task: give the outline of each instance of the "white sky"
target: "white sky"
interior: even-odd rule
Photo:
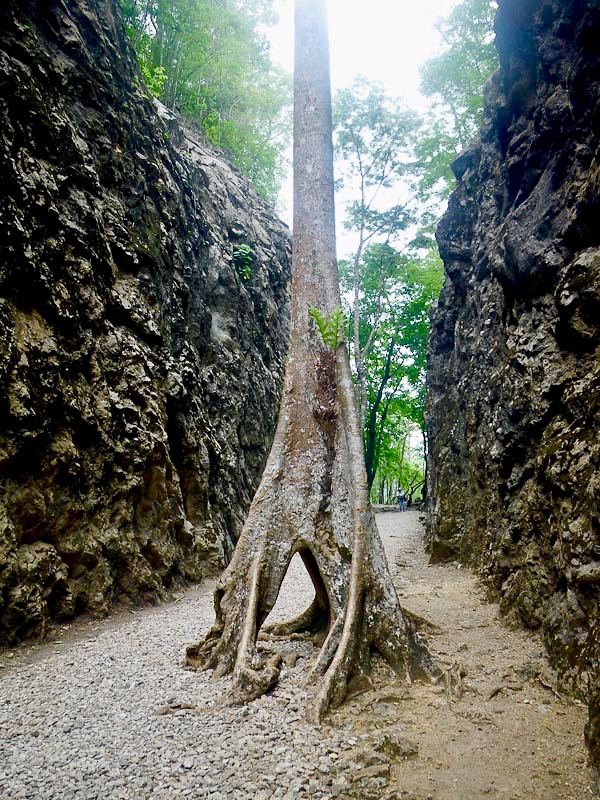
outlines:
[[[350,84],[354,76],[361,74],[372,80],[382,81],[389,95],[402,97],[411,106],[418,110],[423,107],[423,100],[418,92],[419,77],[418,66],[437,52],[441,43],[434,27],[436,20],[447,15],[459,0],[328,0],[329,27],[332,86],[334,91]],[[293,67],[293,0],[275,0],[274,6],[281,19],[270,35],[273,59],[292,71]]]
[[[434,24],[438,19],[446,16],[460,0],[327,0],[328,10],[332,91],[351,85],[355,76],[360,75],[381,82],[389,96],[400,98],[405,106],[420,111],[425,110],[429,101],[419,94],[419,65],[438,52],[441,44]],[[274,7],[279,16],[279,22],[269,33],[273,61],[293,72],[293,32],[294,0],[274,0]],[[286,222],[291,225],[291,175],[280,194],[278,211]],[[338,222],[338,255],[341,256],[353,248],[347,234],[341,229],[342,210],[338,207],[336,215]]]

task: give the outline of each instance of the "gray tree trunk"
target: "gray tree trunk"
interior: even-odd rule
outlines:
[[[351,681],[363,679],[369,672],[371,653],[376,650],[399,673],[408,678],[431,671],[428,656],[399,605],[369,502],[362,438],[356,407],[346,344],[340,343],[335,352],[324,344],[308,312],[312,306],[331,314],[340,304],[335,241],[333,163],[328,47],[324,0],[297,0],[294,133],[294,212],[291,340],[278,426],[268,462],[230,565],[221,577],[215,591],[216,622],[204,639],[187,649],[187,663],[194,668],[214,668],[216,677],[234,672],[229,701],[240,703],[258,696],[277,683],[281,658],[257,649],[257,637],[274,604],[293,554],[299,553],[316,589],[313,602],[299,618],[272,628],[271,634],[286,635],[298,632],[313,633],[322,647],[311,671],[318,679],[312,708],[314,718],[319,720],[329,707],[341,703]]]

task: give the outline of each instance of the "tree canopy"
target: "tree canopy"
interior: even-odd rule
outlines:
[[[426,120],[417,143],[420,166],[420,200],[445,198],[453,188],[454,180],[449,166],[459,152],[467,146],[477,133],[482,120],[484,85],[499,64],[493,41],[493,23],[497,4],[495,0],[463,0],[444,18],[439,21],[438,27],[443,43],[442,53],[428,60],[421,68],[421,92],[433,100],[433,107]]]
[[[424,392],[425,360],[428,330],[428,312],[441,287],[442,271],[437,254],[433,250],[425,254],[406,249],[402,251],[386,243],[374,243],[364,250],[359,264],[360,290],[359,345],[363,354],[366,406],[364,429],[366,464],[369,483],[373,484],[380,465],[395,469],[390,451],[397,450],[399,440],[404,440],[414,429],[424,431]],[[351,262],[341,261],[340,268],[342,291],[347,292],[354,290],[354,276]],[[398,471],[405,461],[401,458]]]
[[[454,133],[460,145],[465,148],[478,131],[483,103],[482,91],[485,83],[497,65],[497,56],[493,41],[493,22],[497,4],[494,0],[462,0],[445,19],[440,20],[437,27],[441,34],[444,48],[441,54],[428,60],[421,69],[421,89],[426,96],[436,98],[451,114]]]
[[[358,408],[360,421],[364,425],[367,413],[367,383],[364,362],[372,348],[384,317],[388,294],[394,281],[395,258],[391,247],[368,249],[373,242],[382,242],[387,246],[415,220],[408,209],[407,194],[398,193],[397,188],[408,174],[410,162],[410,140],[418,126],[418,118],[413,112],[396,109],[380,85],[359,77],[349,89],[338,92],[335,103],[336,151],[338,163],[338,188],[344,187],[351,198],[345,207],[344,227],[355,235],[356,246],[352,260],[345,267],[346,291],[352,296],[353,356],[356,375]],[[366,337],[361,330],[361,305],[370,301],[370,328]],[[362,269],[366,264],[373,268]]]
[[[283,154],[289,140],[291,89],[290,77],[270,62],[268,43],[260,28],[272,18],[272,0],[121,0],[127,28],[137,53],[142,75],[149,90],[168,107],[196,121],[205,131],[209,140],[229,153],[234,164],[251,179],[259,192],[269,199],[275,199],[283,173]]]

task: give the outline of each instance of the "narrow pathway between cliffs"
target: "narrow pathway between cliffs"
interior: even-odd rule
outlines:
[[[307,641],[284,644],[288,665],[275,692],[236,710],[215,706],[228,682],[182,669],[184,648],[213,623],[212,581],[193,588],[172,603],[63,627],[48,643],[0,652],[0,799],[169,800],[173,798],[251,800],[314,798],[405,800],[577,800],[593,797],[583,741],[584,707],[560,695],[537,637],[501,623],[495,605],[487,603],[474,575],[452,564],[429,566],[423,547],[423,526],[417,511],[379,513],[378,524],[403,607],[433,623],[423,634],[446,673],[438,684],[402,684],[381,665],[375,671],[372,689],[349,700],[318,729],[304,721],[303,710],[307,692],[301,683],[312,651]],[[288,617],[311,600],[307,575],[293,562],[272,615]]]

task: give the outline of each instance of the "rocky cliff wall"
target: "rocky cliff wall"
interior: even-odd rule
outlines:
[[[445,286],[433,315],[429,359],[428,403],[432,510],[430,532],[432,558],[457,557],[478,566],[505,612],[531,628],[540,628],[550,654],[564,681],[590,701],[588,736],[594,762],[600,764],[600,537],[600,147],[600,7],[591,0],[500,0],[495,31],[501,67],[487,88],[485,119],[480,138],[453,165],[459,183],[437,233],[446,272]]]
[[[104,613],[115,601],[155,599],[177,583],[198,579],[221,564],[231,550],[260,475],[275,424],[287,337],[289,233],[239,174],[149,98],[140,84],[115,1],[109,0],[10,0],[0,11],[0,640],[7,641],[43,633],[49,622],[84,612]]]

